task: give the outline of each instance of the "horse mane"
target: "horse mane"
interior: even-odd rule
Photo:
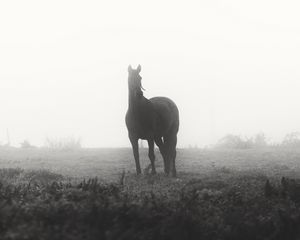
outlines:
[[[142,89],[139,93],[138,91],[138,96],[139,98],[143,97],[143,94],[144,96]]]

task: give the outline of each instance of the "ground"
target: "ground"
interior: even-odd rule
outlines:
[[[135,172],[135,165],[131,149],[127,148],[113,149],[86,149],[74,151],[54,151],[43,149],[0,149],[0,168],[44,169],[61,174],[67,177],[83,179],[97,177],[106,181],[113,181],[117,179],[123,171],[130,174]],[[179,179],[183,176],[199,177],[210,176],[216,172],[225,171],[255,171],[268,176],[284,176],[297,177],[300,172],[300,150],[276,149],[246,150],[225,150],[221,151],[196,149],[178,149],[176,163]],[[141,164],[144,169],[150,162],[147,156],[147,148],[140,151]],[[158,172],[163,172],[162,167],[163,163],[160,154],[156,151],[156,164]]]
[[[73,151],[56,151],[44,149],[11,149],[0,149],[0,239],[201,239],[299,239],[300,215],[300,185],[298,180],[300,172],[300,151],[294,150],[273,148],[250,150],[224,150],[178,149],[176,164],[178,173],[178,178],[171,178],[164,175],[161,156],[158,152],[156,162],[158,174],[154,176],[145,174],[136,177],[134,162],[131,149],[84,149]],[[141,149],[141,164],[144,169],[149,163],[146,149]]]

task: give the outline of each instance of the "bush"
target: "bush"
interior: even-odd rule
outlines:
[[[284,140],[283,140],[281,145],[284,147],[299,148],[300,146],[300,133],[298,132],[294,132],[287,134],[284,138]]]
[[[242,138],[241,136],[229,134],[224,137],[218,141],[218,142],[215,146],[215,148],[228,149],[241,149],[260,148],[266,147],[268,146],[265,135],[264,133],[260,133],[253,136],[255,137],[249,138]]]
[[[254,145],[252,140],[250,139],[242,139],[240,136],[236,135],[229,134],[227,135],[218,141],[218,142],[215,146],[216,148],[229,149],[245,149],[252,148]]]
[[[267,146],[268,145],[267,142],[266,137],[264,133],[259,133],[255,135],[253,142],[253,146],[257,148],[262,148]]]
[[[45,147],[52,150],[74,150],[81,149],[82,147],[80,138],[69,137],[67,138],[57,139],[53,139],[47,138],[45,141]]]
[[[22,146],[20,147],[26,149],[31,148],[35,148],[35,146],[31,145],[29,141],[27,140],[25,140],[19,144]]]
[[[67,239],[105,239],[109,240],[120,239],[126,240],[161,239],[217,239],[222,240],[249,239],[299,239],[300,212],[299,207],[299,186],[297,180],[282,178],[281,184],[275,184],[265,178],[252,176],[242,176],[223,183],[219,180],[215,181],[197,180],[186,182],[183,188],[180,184],[177,188],[166,190],[175,192],[174,194],[161,196],[154,189],[131,192],[127,190],[125,186],[114,183],[104,183],[94,179],[85,180],[78,183],[55,181],[42,183],[38,182],[30,184],[5,184],[0,181],[0,235],[2,240],[29,239],[42,239],[46,240]],[[10,170],[6,172],[10,175],[19,174],[19,170],[15,171]],[[141,177],[136,179],[136,183],[142,181]]]

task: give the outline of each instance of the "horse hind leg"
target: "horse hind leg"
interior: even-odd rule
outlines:
[[[176,152],[176,147],[172,147],[174,148],[171,151],[170,156],[171,154],[170,159],[170,170],[172,173],[172,177],[176,177],[177,175],[176,166],[175,162],[177,153]]]
[[[172,177],[176,177],[177,174],[175,162],[176,157],[177,153],[176,155],[177,136],[176,134],[174,134],[167,136],[165,139],[165,143],[167,151],[167,159],[168,169],[168,173],[171,172],[172,176]]]
[[[167,162],[167,158],[165,148],[163,141],[161,137],[157,137],[156,139],[155,137],[155,142],[158,147],[163,158],[164,164],[164,171],[167,175],[169,172],[169,168]]]

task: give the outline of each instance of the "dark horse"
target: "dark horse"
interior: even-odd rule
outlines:
[[[156,174],[155,164],[154,141],[159,148],[159,149],[164,161],[164,170],[166,174],[172,173],[172,177],[176,177],[176,170],[175,163],[176,153],[177,135],[179,127],[179,113],[177,107],[173,101],[165,97],[156,97],[148,99],[143,96],[143,88],[141,82],[142,77],[140,75],[141,67],[140,64],[135,71],[130,65],[128,68],[128,88],[129,94],[128,109],[126,115],[126,124],[130,141],[132,145],[136,166],[137,175],[141,173],[139,157],[138,140],[140,139],[144,139],[148,141],[149,151],[148,155],[151,162],[152,174]]]

